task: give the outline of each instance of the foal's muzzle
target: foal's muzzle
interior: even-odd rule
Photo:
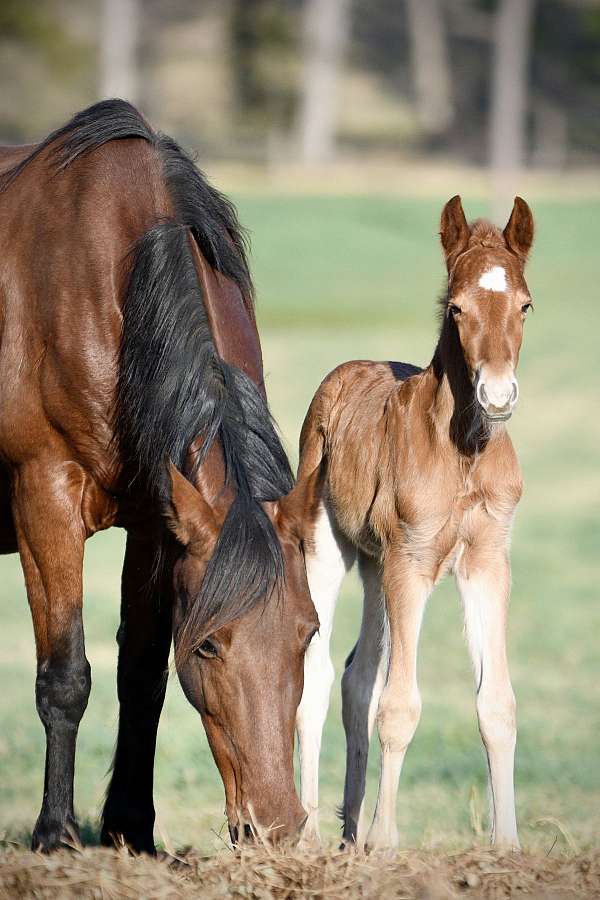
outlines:
[[[480,375],[476,387],[476,396],[484,416],[491,422],[502,422],[508,420],[511,416],[518,399],[518,383],[514,377],[506,378],[490,378]]]

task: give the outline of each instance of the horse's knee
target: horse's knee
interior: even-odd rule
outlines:
[[[508,687],[500,696],[496,693],[489,695],[482,691],[477,699],[477,710],[480,730],[482,738],[486,746],[492,746],[499,749],[514,747],[516,739],[516,702],[512,688]]]
[[[379,736],[382,747],[395,751],[405,750],[413,738],[421,716],[422,704],[419,691],[416,689],[404,697],[383,695],[378,709],[377,720]]]
[[[55,724],[65,723],[70,726],[77,727],[86,708],[91,688],[91,672],[89,663],[85,657],[81,660],[57,663],[50,661],[42,662],[38,669],[36,681],[36,704],[39,716],[45,728]]]

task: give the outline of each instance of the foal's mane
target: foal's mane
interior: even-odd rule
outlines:
[[[253,306],[253,290],[247,261],[245,236],[232,203],[215,190],[172,138],[154,131],[133,106],[123,100],[108,100],[84,110],[50,136],[0,180],[0,190],[6,190],[31,161],[47,150],[52,174],[57,176],[82,156],[111,141],[136,137],[150,143],[157,151],[175,214],[171,220],[160,220],[139,239],[131,254],[129,282],[123,304],[123,323],[116,407],[116,433],[124,460],[166,514],[170,506],[169,458],[191,480],[213,442],[218,439],[223,453],[227,481],[235,494],[197,598],[191,598],[178,650],[181,659],[202,642],[207,633],[242,615],[281,583],[283,568],[282,550],[273,527],[261,504],[287,494],[294,484],[291,470],[260,389],[245,373],[224,361],[216,350],[190,244],[192,238],[210,265],[237,284],[249,312]],[[202,448],[190,465],[190,448],[199,437]]]

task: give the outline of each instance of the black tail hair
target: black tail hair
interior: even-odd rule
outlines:
[[[210,265],[234,280],[250,308],[253,293],[246,255],[246,242],[233,205],[209,184],[190,159],[171,138],[154,132],[134,107],[122,100],[102,101],[75,116],[69,124],[55,132],[12,172],[2,186],[6,188],[32,159],[47,147],[59,173],[81,156],[114,139],[141,138],[154,144],[160,156],[164,175],[176,213],[175,220],[159,222],[140,238],[134,249],[129,281],[123,305],[123,322],[116,416],[116,430],[124,458],[166,512],[170,504],[170,482],[166,465],[169,459],[190,478],[189,449],[197,437],[203,440],[196,464],[200,464],[215,438],[221,441],[227,478],[236,493],[204,577],[199,596],[190,600],[178,643],[179,659],[185,658],[205,637],[207,628],[213,630],[242,615],[281,582],[283,567],[281,548],[275,531],[261,504],[290,492],[294,478],[263,397],[255,383],[238,368],[225,363],[216,352],[190,245],[194,239]]]

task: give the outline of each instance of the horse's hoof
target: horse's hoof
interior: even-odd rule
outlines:
[[[154,843],[152,832],[146,833],[131,828],[112,826],[105,824],[102,827],[100,841],[103,846],[118,849],[125,848],[135,855],[144,853],[152,856],[156,856],[156,849]]]
[[[32,835],[31,847],[34,852],[49,853],[59,849],[76,849],[82,846],[78,825],[74,820],[70,819],[65,822],[61,822],[40,817],[37,822]]]

